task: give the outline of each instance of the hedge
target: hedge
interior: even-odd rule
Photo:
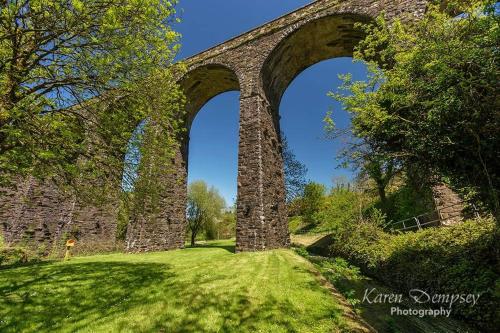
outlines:
[[[342,257],[361,267],[364,273],[372,276],[390,286],[403,292],[418,288],[432,294],[481,294],[478,304],[473,307],[462,304],[453,304],[453,316],[466,320],[484,331],[495,331],[500,325],[499,301],[500,273],[499,247],[500,233],[493,219],[479,219],[443,228],[431,228],[416,232],[395,234],[388,234],[373,224],[363,223],[352,225],[332,237],[334,241],[330,247],[330,255]]]

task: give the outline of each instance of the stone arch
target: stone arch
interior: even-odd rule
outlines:
[[[179,83],[184,92],[187,101],[186,108],[186,126],[189,130],[194,119],[201,108],[211,99],[225,92],[232,91],[240,91],[240,81],[236,71],[225,65],[214,63],[209,64],[201,65],[189,70],[180,80]]]
[[[178,139],[180,144],[172,160],[172,164],[164,175],[159,175],[158,181],[165,184],[166,190],[161,195],[161,211],[153,214],[147,212],[138,217],[136,222],[127,229],[127,248],[131,251],[145,251],[183,248],[186,228],[187,178],[188,172],[189,134],[192,123],[200,109],[211,99],[222,93],[229,91],[239,90],[240,84],[235,71],[224,65],[211,63],[190,68],[178,81],[178,82],[186,98],[185,131]]]
[[[189,142],[191,126],[196,116],[203,106],[212,99],[221,94],[227,92],[240,90],[240,80],[235,71],[226,65],[215,63],[211,63],[198,66],[191,69],[178,81],[186,98],[186,107],[185,123],[187,131],[182,139],[181,150],[187,173],[187,165],[189,150]]]
[[[290,84],[302,71],[315,64],[325,60],[340,57],[352,56],[354,48],[363,37],[363,32],[353,26],[357,23],[367,23],[372,19],[368,15],[351,13],[344,13],[324,16],[301,24],[283,37],[270,53],[264,63],[260,74],[260,78],[263,89],[273,109],[277,110],[284,92]]]

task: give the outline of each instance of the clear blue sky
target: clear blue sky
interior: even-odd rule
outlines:
[[[302,72],[292,83],[286,91],[280,106],[281,127],[288,139],[289,145],[299,160],[308,167],[308,179],[331,186],[332,178],[340,176],[351,177],[351,171],[335,169],[338,163],[335,158],[341,143],[325,139],[322,120],[329,109],[334,109],[334,118],[339,126],[346,126],[349,121],[346,113],[341,110],[341,106],[326,95],[328,91],[333,90],[339,85],[338,74],[352,72],[355,79],[363,79],[366,74],[364,66],[360,64],[353,64],[351,58],[338,58],[319,63]],[[189,166],[189,182],[202,179],[219,189],[229,205],[233,203],[236,197],[237,185],[237,160],[238,146],[239,92],[229,92],[218,96],[207,103],[196,116],[191,131]],[[198,53],[208,48],[312,2],[303,0],[290,1],[274,0],[207,0],[199,1],[181,0],[179,7],[182,23],[177,25],[177,30],[183,35],[181,52],[178,58],[184,58]]]

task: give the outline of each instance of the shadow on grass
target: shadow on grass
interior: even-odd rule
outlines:
[[[219,284],[228,277],[221,273],[208,278],[205,274],[200,274],[193,279],[189,287],[175,287],[176,299],[173,304],[173,309],[185,308],[188,312],[181,316],[166,312],[156,321],[156,325],[151,328],[151,332],[177,332],[181,333],[214,332],[304,332],[301,319],[304,319],[304,312],[287,298],[278,298],[268,293],[261,302],[255,302],[255,296],[251,290],[256,286],[243,285],[233,290],[226,290],[222,288],[210,288],[214,283]],[[308,320],[312,326],[320,321],[333,319],[342,323],[342,311],[335,308],[330,308],[322,312],[314,314],[307,312]],[[315,284],[313,287],[325,292],[319,285]],[[133,331],[137,331],[136,327],[128,326]],[[228,280],[224,285],[231,285]]]
[[[176,275],[170,270],[168,265],[159,264],[108,262],[94,262],[90,263],[73,263],[53,265],[44,264],[2,271],[0,277],[0,332],[32,332],[55,331],[69,325],[75,325],[75,329],[84,327],[97,319],[113,315],[117,313],[126,311],[144,302],[142,296],[145,288]]]
[[[219,248],[227,251],[231,253],[235,253],[235,245],[233,244],[229,244],[225,242],[210,242],[206,243],[198,243],[194,246],[187,246],[186,248],[213,248]]]
[[[73,262],[50,265],[38,265],[2,271],[0,275],[0,332],[66,332],[87,331],[177,332],[194,333],[211,331],[224,332],[254,332],[258,331],[301,332],[304,327],[302,320],[313,326],[316,322],[333,320],[342,323],[342,311],[335,308],[309,313],[292,304],[288,298],[278,298],[267,292],[256,300],[255,291],[262,281],[257,279],[249,283],[235,284],[235,276],[224,271],[174,271],[174,265],[159,263],[138,263],[102,261],[98,262]],[[221,247],[231,252],[232,247],[213,244],[205,247]],[[326,293],[319,285],[314,284],[309,287]]]
[[[4,270],[19,268],[26,267],[41,266],[55,263],[59,261],[60,260],[50,259],[45,259],[41,260],[32,260],[27,262],[4,265],[0,265],[0,273]]]

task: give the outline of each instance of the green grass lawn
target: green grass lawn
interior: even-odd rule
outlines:
[[[258,253],[246,253],[234,254],[234,247],[232,242],[218,242],[199,247],[167,252],[144,254],[116,254],[74,258],[68,262],[43,263],[30,266],[0,270],[0,332],[226,332],[339,332],[362,331],[356,317],[352,316],[342,300],[334,296],[321,282],[313,265],[290,250],[280,250]]]

